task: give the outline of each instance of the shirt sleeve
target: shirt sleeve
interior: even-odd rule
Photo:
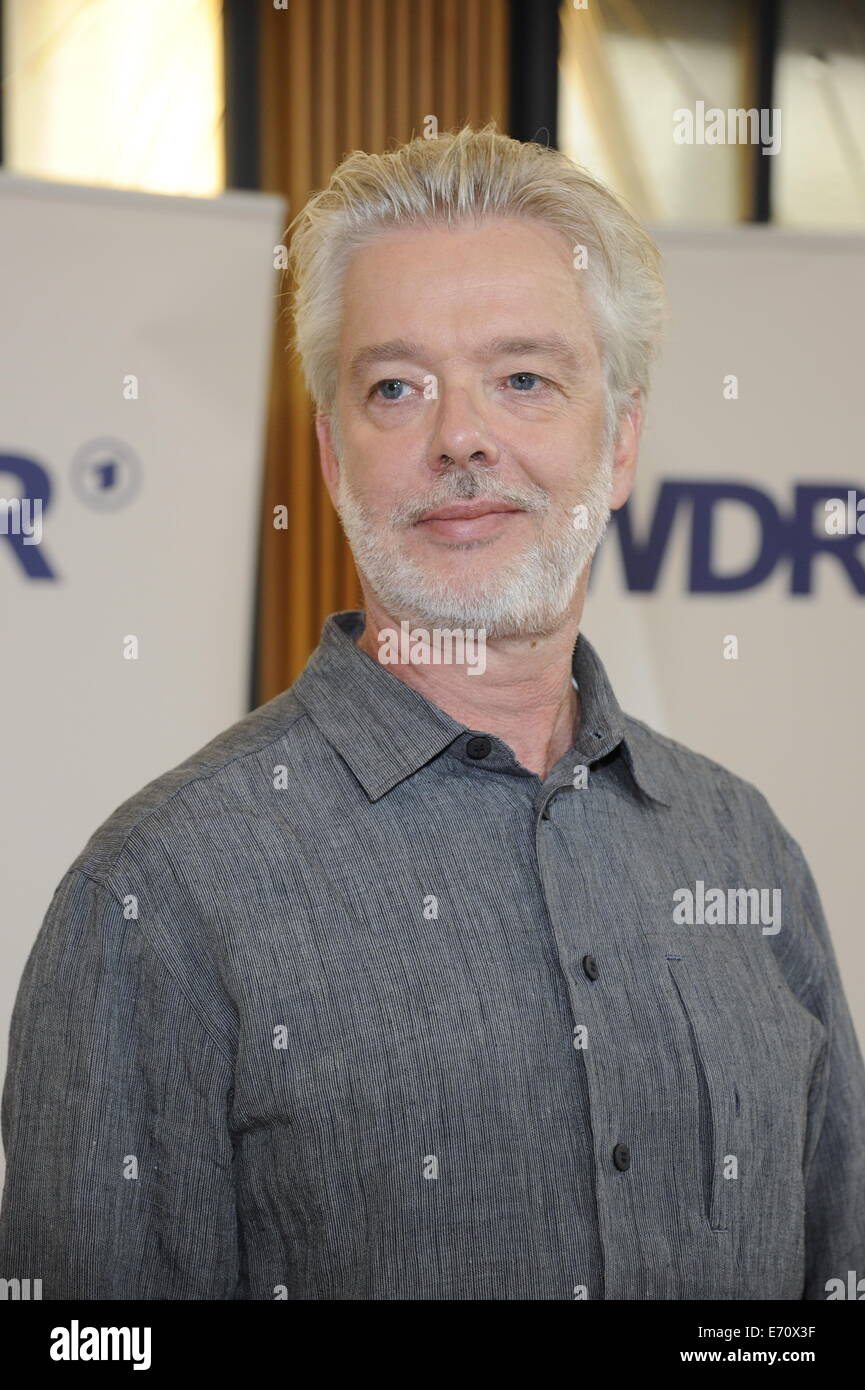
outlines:
[[[232,1059],[207,1028],[193,985],[164,963],[135,914],[135,901],[119,898],[107,884],[71,868],[56,890],[24,970],[12,1018],[8,1069],[2,1099],[2,1129],[7,1165],[0,1222],[0,1278],[42,1280],[42,1299],[233,1299],[238,1286],[238,1244],[229,1113],[233,1074]]]
[[[804,1173],[806,1196],[806,1276],[803,1299],[826,1300],[828,1280],[842,1280],[846,1287],[848,1270],[858,1270],[857,1279],[865,1273],[865,1065],[844,991],[818,890],[799,845],[787,834],[787,845],[793,856],[796,899],[791,915],[785,907],[785,917],[805,928],[809,941],[797,964],[801,973],[800,1000],[822,1023],[827,1034],[811,1080]]]

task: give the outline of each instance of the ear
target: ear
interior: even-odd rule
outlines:
[[[334,449],[333,440],[329,417],[325,413],[317,412],[315,418],[315,425],[319,448],[320,463],[325,484],[335,507],[338,485],[339,463]]]
[[[611,510],[618,510],[628,499],[634,486],[643,418],[640,388],[635,388],[629,393],[632,402],[621,419],[613,459],[613,481],[610,503]]]

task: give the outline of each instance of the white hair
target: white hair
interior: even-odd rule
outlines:
[[[309,391],[318,409],[336,430],[337,357],[344,275],[353,252],[383,231],[397,227],[475,224],[488,219],[521,218],[541,223],[562,233],[574,259],[575,273],[585,275],[586,303],[597,338],[605,379],[605,441],[612,440],[635,387],[646,400],[652,363],[660,348],[666,312],[660,252],[650,235],[612,192],[557,150],[504,136],[492,122],[477,131],[469,126],[431,138],[417,137],[381,155],[354,151],[335,169],[326,188],[312,195],[292,223],[289,267],[294,279],[295,346]]]

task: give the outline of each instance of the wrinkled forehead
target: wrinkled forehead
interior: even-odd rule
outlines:
[[[488,356],[492,345],[537,340],[557,345],[563,356],[569,351],[584,357],[595,341],[586,295],[585,272],[563,234],[538,222],[520,219],[499,220],[452,227],[413,227],[384,230],[355,250],[347,266],[343,284],[339,360],[340,373],[352,376],[373,351],[387,344],[412,345],[429,358]]]

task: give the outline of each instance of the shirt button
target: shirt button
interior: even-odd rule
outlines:
[[[615,1146],[613,1153],[613,1160],[616,1168],[620,1171],[627,1171],[630,1166],[630,1154],[628,1146],[620,1143]]]
[[[599,975],[599,969],[595,958],[591,955],[585,955],[582,959],[582,967],[586,976],[591,980],[596,980]]]
[[[474,760],[479,760],[487,757],[491,751],[492,747],[491,740],[485,736],[473,736],[466,742],[466,752],[468,756]]]

